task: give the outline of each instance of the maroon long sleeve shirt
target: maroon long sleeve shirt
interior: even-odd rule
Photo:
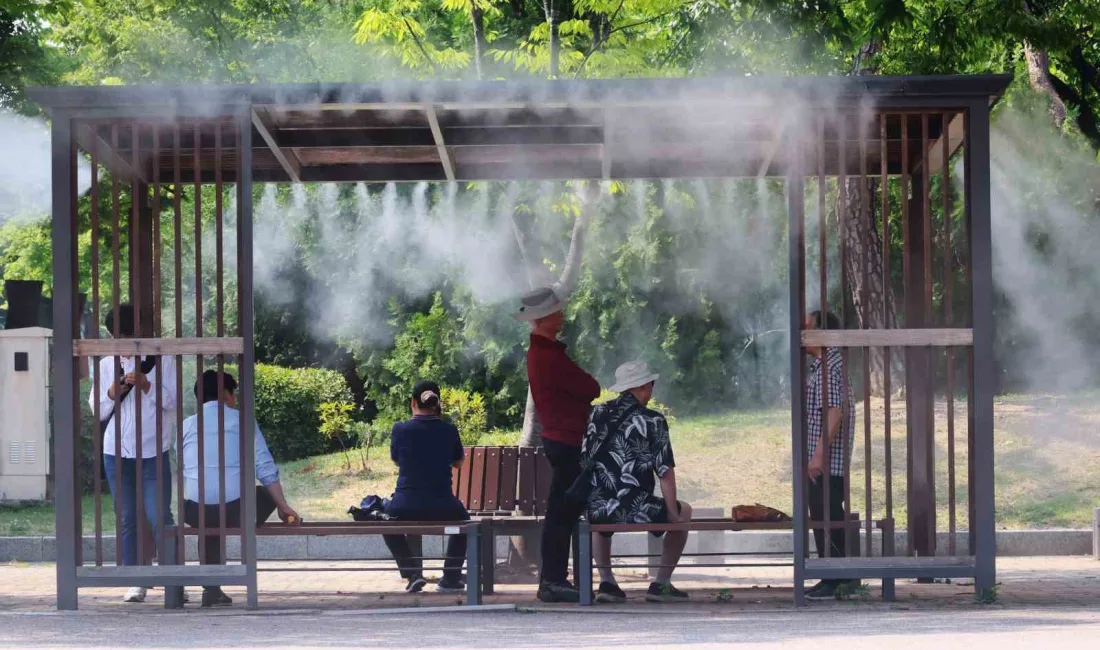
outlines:
[[[600,395],[600,387],[597,381],[568,357],[565,343],[532,333],[527,358],[528,376],[536,411],[542,426],[542,436],[558,442],[580,447],[587,425],[591,404]]]

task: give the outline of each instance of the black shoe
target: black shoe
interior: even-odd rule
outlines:
[[[547,603],[579,603],[580,599],[579,592],[573,585],[566,581],[559,583],[541,583],[538,589],[537,596],[538,600]]]
[[[822,580],[817,583],[811,587],[805,589],[804,594],[808,595],[820,591],[823,587],[827,585],[827,581]]]
[[[822,601],[835,600],[837,595],[836,591],[837,585],[831,582],[822,582],[814,588],[809,591],[805,594],[805,599],[812,601]]]
[[[205,608],[218,607],[227,607],[231,606],[233,602],[231,598],[224,593],[220,588],[203,589],[201,607]]]
[[[418,593],[423,590],[427,583],[425,579],[421,576],[416,576],[409,579],[405,591],[408,593]]]
[[[436,589],[442,593],[456,593],[465,592],[467,587],[466,582],[460,579],[449,580],[445,578],[437,582]]]
[[[652,582],[649,587],[646,597],[647,602],[669,603],[672,602],[686,602],[689,598],[688,594],[674,587],[671,583],[663,584]]]
[[[614,582],[601,582],[600,586],[595,598],[595,603],[614,604],[626,602],[627,597],[624,591]]]

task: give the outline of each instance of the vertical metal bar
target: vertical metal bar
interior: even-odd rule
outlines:
[[[174,191],[173,204],[174,268],[175,338],[183,337],[182,238],[182,222],[181,199],[184,188],[181,177],[181,130],[178,121],[173,128],[173,179]],[[185,462],[183,450],[183,403],[183,355],[176,355],[176,388],[177,402],[176,406],[177,464],[177,512],[179,513],[181,530],[184,522],[185,512],[185,486],[184,482]],[[178,562],[182,563],[186,562],[185,547],[185,537],[181,532],[176,538]]]
[[[801,606],[805,604],[804,586],[807,525],[806,476],[805,367],[800,335],[805,317],[805,192],[802,155],[804,151],[800,141],[800,135],[793,135],[787,144],[791,163],[787,171],[789,294],[789,311],[791,382],[793,493],[794,527],[793,543],[795,604]]]
[[[931,179],[930,167],[933,146],[930,140],[930,114],[924,111],[921,116],[922,140],[921,154],[923,219],[924,260],[923,264],[924,286],[924,327],[931,327],[934,321],[933,296],[933,280],[934,270],[933,263],[934,241],[932,232]],[[931,544],[934,551],[938,526],[938,511],[935,500],[935,441],[936,437],[935,400],[936,369],[934,363],[936,356],[936,350],[930,347],[920,352],[924,357],[924,367],[927,395],[924,401],[927,426],[926,440],[923,444],[926,450],[926,464],[923,470],[928,477],[930,496]]]
[[[216,299],[217,337],[224,337],[224,299],[223,226],[222,141],[222,123],[219,119],[215,124],[215,203]],[[224,390],[224,355],[217,355],[218,387],[218,415],[219,501],[219,524],[221,531],[219,536],[220,552],[222,558],[226,558],[226,491],[225,404],[221,398]]]
[[[880,142],[881,154],[880,169],[881,203],[882,253],[883,260],[882,283],[882,295],[884,320],[883,327],[889,327],[891,311],[890,230],[888,148],[888,115],[884,113],[880,117]],[[894,516],[893,507],[891,419],[891,391],[892,367],[891,350],[888,346],[883,348],[884,423],[885,506],[887,519],[892,520]]]
[[[466,605],[471,606],[477,606],[482,604],[482,586],[480,581],[481,567],[479,566],[482,540],[478,522],[472,522],[468,524],[466,533],[467,537],[467,576],[468,574]],[[446,534],[442,537],[446,540]]]
[[[201,186],[201,122],[196,121],[193,127],[193,181],[194,203],[195,289],[195,338],[202,338],[204,330],[203,321],[202,237]],[[207,560],[204,541],[206,537],[206,503],[205,480],[206,474],[205,453],[204,405],[205,395],[201,395],[197,408],[198,450],[197,448],[198,492],[199,549],[200,563],[205,564]],[[196,355],[196,381],[201,385],[203,373],[204,357],[201,353]]]
[[[976,529],[976,593],[981,596],[988,595],[995,584],[995,534],[993,400],[995,387],[993,345],[994,326],[993,317],[993,286],[991,237],[990,159],[989,106],[981,102],[973,102],[967,113],[966,136],[966,172],[969,190],[966,199],[971,222],[972,311],[974,338],[973,352],[974,356],[973,414],[974,422],[974,484],[976,521],[971,524]]]
[[[159,127],[153,123],[152,128],[153,141],[151,154],[153,159],[152,172],[153,181],[152,216],[152,263],[153,275],[151,288],[152,294],[153,311],[151,315],[153,336],[158,339],[162,336],[159,312],[161,287],[160,268],[160,233],[160,157]],[[156,438],[156,501],[159,519],[156,528],[156,541],[158,564],[163,564],[166,557],[166,539],[163,522],[167,520],[167,513],[160,511],[164,506],[164,480],[171,481],[171,476],[164,477],[162,457],[165,452],[163,436],[163,381],[164,375],[161,361],[159,358],[156,370],[155,416]]]
[[[862,320],[866,325],[870,319],[870,288],[869,259],[872,240],[870,233],[873,228],[871,206],[873,200],[868,181],[867,146],[868,135],[866,121],[861,119],[859,127],[861,214],[863,225],[861,229],[861,243],[862,251],[861,262],[862,290],[861,294]],[[864,346],[862,355],[863,359],[864,415],[865,475],[865,527],[866,531],[865,556],[870,558],[872,554],[873,512],[872,475],[873,468],[872,459],[870,367],[871,348]]]
[[[901,166],[901,200],[903,239],[903,303],[907,317],[909,311],[908,306],[912,298],[911,285],[911,232],[909,220],[910,187],[908,114],[901,114],[902,155]],[[911,443],[913,436],[912,421],[912,400],[907,397],[907,407],[906,411],[907,455],[911,453]],[[907,465],[906,477],[908,497],[912,503],[913,485],[912,468]],[[914,551],[914,532],[910,528],[907,532],[907,555],[912,556]],[[911,355],[907,349],[904,353],[906,360],[906,384],[907,394],[910,389],[908,372]],[[905,327],[910,329],[913,325],[906,317]],[[912,522],[912,513],[908,512],[908,517]]]
[[[931,161],[931,150],[929,130],[929,113],[921,113],[922,145],[922,152],[921,167],[923,215],[924,261],[924,308],[928,325],[932,324],[933,308],[933,266],[932,262],[933,250],[933,245],[931,219],[931,175],[929,171],[929,165]]]
[[[828,329],[827,315],[829,311],[828,303],[827,246],[827,228],[825,204],[826,185],[825,176],[825,120],[822,116],[818,122],[817,162],[819,237],[819,261],[820,325],[821,329]],[[821,415],[821,436],[818,442],[818,452],[822,452],[822,445],[826,461],[826,468],[821,478],[824,521],[825,557],[831,557],[832,536],[830,499],[831,481],[831,445],[828,445],[829,349],[822,346],[820,362],[821,382],[819,386]]]
[[[256,517],[255,490],[250,488],[255,484],[255,436],[249,434],[255,430],[254,417],[254,366],[255,362],[254,339],[253,263],[252,182],[252,147],[251,106],[244,106],[238,115],[238,153],[240,196],[239,206],[241,237],[245,244],[240,251],[242,282],[239,288],[242,309],[240,313],[244,342],[243,362],[241,366],[241,387],[240,416],[242,436],[245,441],[245,455],[241,462],[245,485],[249,487],[242,496],[242,517],[243,527],[242,548],[248,560],[247,571],[248,607],[253,608],[258,606],[255,542]]]
[[[113,316],[112,325],[114,329],[111,334],[114,338],[119,336],[121,283],[120,274],[120,240],[121,236],[120,219],[119,185],[116,173],[112,171],[112,194],[113,228],[112,236],[113,246]],[[113,407],[115,442],[115,485],[121,490],[122,478],[123,451],[121,427],[122,416],[120,395],[116,392]],[[115,494],[114,502],[116,529],[116,565],[122,565],[121,527],[120,523],[121,511],[119,500]],[[112,383],[118,379],[121,366],[121,356],[112,356]],[[112,124],[111,135],[112,139],[111,150],[117,153],[119,146],[118,123]]]
[[[72,517],[76,541],[74,564],[83,565],[82,473],[80,464],[78,460],[81,440],[81,421],[79,404],[80,366],[86,360],[71,355],[68,362],[73,372],[71,395],[74,411],[72,425],[68,431],[72,442],[74,453],[74,478],[72,486],[73,510]],[[78,238],[79,229],[78,220],[78,204],[79,200],[77,158],[79,153],[76,138],[70,137],[69,146],[70,184],[69,193],[70,197],[68,214],[70,231],[73,235],[70,244],[69,258],[72,262],[69,272],[73,296],[70,302],[69,318],[73,339],[79,338],[81,315],[76,307],[80,281],[79,275],[80,261]],[[77,122],[73,119],[70,123],[70,135]],[[57,431],[64,432],[65,428]]]
[[[851,509],[850,460],[851,451],[847,436],[847,427],[855,424],[850,422],[847,416],[849,404],[847,389],[842,394],[842,425],[839,435],[842,442],[842,464],[844,471],[842,478],[843,505],[845,534],[845,556],[852,541],[848,524]],[[848,214],[846,207],[842,210],[838,207],[837,211],[839,224],[839,267],[841,289],[839,310],[842,327],[848,328],[847,308],[848,284]],[[847,381],[850,356],[848,347],[842,347],[841,352],[842,375]],[[846,152],[846,145],[840,136],[842,132],[846,137],[846,129],[843,125],[845,119],[843,115],[837,120],[839,152]],[[840,180],[844,180],[844,165],[845,161],[842,155],[838,180],[838,198],[840,194]],[[857,535],[856,541],[858,546],[858,525],[855,530]]]
[[[72,432],[77,421],[78,405],[74,398],[74,385],[77,381],[73,354],[75,333],[73,325],[73,316],[76,288],[72,283],[75,261],[76,233],[71,228],[69,215],[77,198],[73,190],[76,175],[75,160],[72,154],[72,119],[68,113],[54,113],[51,129],[52,228],[54,330],[53,335],[53,366],[55,395],[53,417],[59,432]],[[81,543],[77,536],[75,516],[75,483],[73,470],[76,465],[76,452],[72,435],[59,435],[55,441],[54,454],[56,500],[55,521],[57,536],[56,590],[58,610],[76,610],[78,605],[77,590],[77,545]]]
[[[952,327],[954,322],[952,304],[952,279],[953,271],[951,262],[953,249],[951,201],[949,127],[951,120],[951,114],[945,113],[942,117],[942,169],[941,188],[943,196],[944,286],[944,327]],[[947,357],[947,421],[948,473],[949,492],[948,496],[949,518],[949,553],[953,556],[957,554],[956,471],[954,390],[954,348],[949,347],[946,351]]]
[[[577,582],[577,587],[580,593],[580,605],[589,606],[593,605],[592,590],[593,582],[592,575],[593,565],[591,524],[587,520],[583,520],[578,523],[578,528],[579,566],[575,568],[575,575]]]
[[[968,548],[970,556],[976,554],[977,542],[975,480],[975,404],[974,400],[975,378],[975,349],[973,345],[966,349],[967,373],[967,414],[966,437],[968,465],[967,469],[968,537]],[[963,265],[966,290],[971,292],[974,285],[972,248],[974,239],[972,213],[969,201],[972,190],[972,177],[967,163],[970,146],[968,134],[971,127],[968,116],[964,115],[964,140],[963,215],[965,234],[965,240],[960,249],[966,257]],[[974,305],[971,299],[965,303],[966,314],[965,321],[970,328],[974,327]]]
[[[101,388],[100,357],[94,357],[92,367],[93,393],[94,397],[92,406],[94,426],[92,435],[93,445],[95,553],[95,566],[103,566],[102,508],[103,437],[99,430],[102,415],[99,396]],[[99,212],[99,174],[97,152],[98,147],[92,146],[90,150],[91,194],[90,210],[91,230],[91,258],[92,272],[91,281],[92,309],[94,326],[88,334],[89,338],[98,339],[100,322],[100,286],[99,237],[100,233]],[[88,128],[95,129],[93,124]]]
[[[481,594],[493,594],[495,590],[496,535],[493,526],[493,522],[491,518],[480,520],[482,549],[480,574],[481,580]]]
[[[140,133],[138,124],[131,124],[131,152],[132,168],[135,172],[135,177],[131,179],[131,239],[129,243],[132,263],[130,274],[130,297],[134,315],[134,335],[140,337],[144,333],[141,324],[141,316],[144,306],[144,296],[141,289],[142,266],[141,261],[141,207],[146,187],[136,176],[136,171],[141,168],[140,153]],[[144,564],[146,559],[145,536],[147,517],[143,496],[143,460],[142,391],[136,384],[132,391],[134,414],[135,464],[135,497],[137,516],[137,543],[138,565]],[[136,378],[141,372],[141,358],[138,354],[134,359],[134,372]]]
[[[235,216],[236,244],[237,298],[237,335],[243,339],[244,333],[242,315],[244,309],[242,287],[244,287],[243,276],[242,252],[245,245],[242,234],[242,207],[244,203],[243,185],[240,181],[240,164],[238,159],[236,191],[237,195],[237,211]],[[239,434],[239,444],[238,457],[242,459],[246,457],[246,436]],[[240,491],[242,498],[249,487],[245,483],[245,473],[240,471]],[[240,134],[241,126],[238,122],[234,122],[236,142],[240,143]],[[241,562],[247,565],[248,560],[244,543],[241,547]],[[236,359],[238,368],[244,367],[244,356],[242,352]]]

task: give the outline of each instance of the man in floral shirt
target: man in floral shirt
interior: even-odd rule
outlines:
[[[644,362],[636,361],[621,365],[616,372],[616,383],[612,390],[620,393],[620,397],[592,409],[581,456],[584,462],[593,461],[592,490],[587,507],[587,519],[593,523],[673,523],[691,521],[691,509],[688,504],[677,501],[673,451],[671,447],[667,421],[661,414],[648,408],[658,375],[651,373]],[[672,602],[684,600],[689,596],[671,585],[671,575],[682,554],[688,538],[688,531],[673,531],[665,536],[657,580],[650,585],[645,600],[653,602]],[[605,603],[623,602],[627,596],[618,586],[610,568],[611,534],[603,533],[594,540],[593,549],[601,580],[596,600]],[[654,495],[657,479],[661,485],[662,497]]]

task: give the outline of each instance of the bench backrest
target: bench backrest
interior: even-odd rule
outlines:
[[[452,491],[471,514],[518,511],[540,516],[545,514],[551,479],[551,468],[541,447],[491,447],[478,446],[465,448],[465,459],[460,468],[452,474]]]

